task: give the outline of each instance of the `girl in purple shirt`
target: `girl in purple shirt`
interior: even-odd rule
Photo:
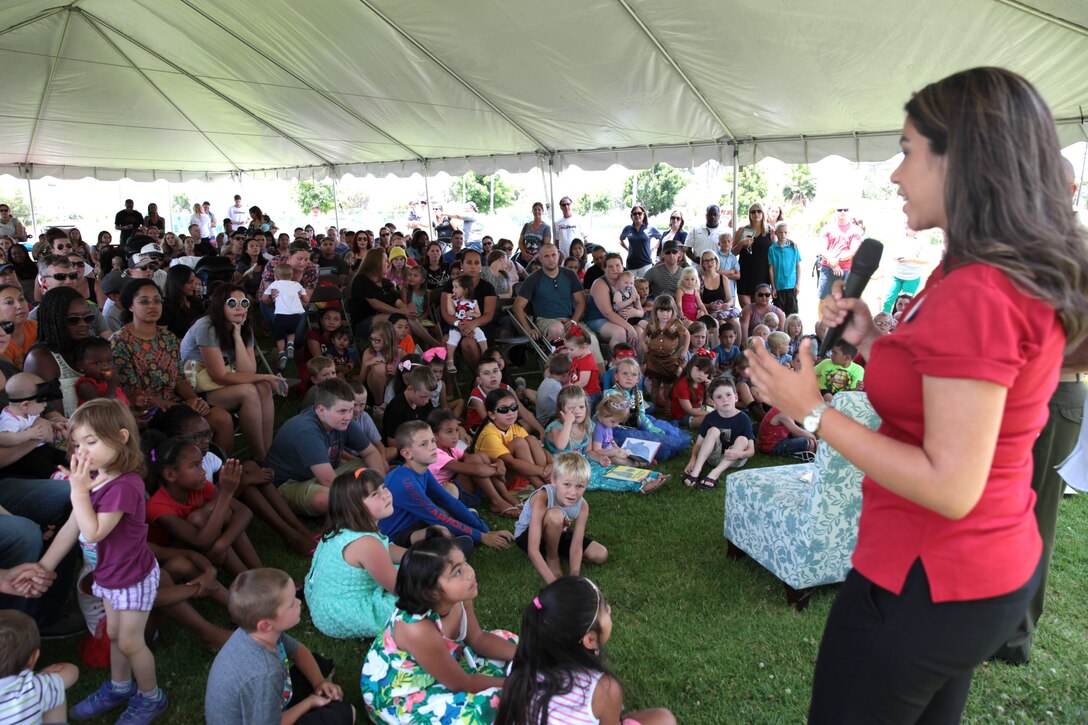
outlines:
[[[160,570],[147,541],[145,486],[142,477],[146,465],[139,446],[138,428],[130,409],[111,399],[98,399],[87,402],[75,411],[69,422],[69,449],[72,453],[70,480],[73,512],[41,561],[43,567],[52,571],[77,541],[96,555],[92,593],[104,601],[107,633],[111,642],[111,679],[71,710],[70,719],[93,719],[124,704],[128,706],[120,721],[149,722],[167,708],[167,697],[157,684],[154,656],[145,644],[144,631],[158,588]]]

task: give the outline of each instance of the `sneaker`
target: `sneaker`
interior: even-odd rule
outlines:
[[[294,344],[293,342],[287,342],[285,353],[289,358],[293,358],[295,353]]]
[[[287,365],[288,361],[288,357],[286,352],[281,352],[279,357],[278,368],[280,372],[284,371]]]
[[[99,716],[129,702],[138,693],[135,682],[131,682],[128,691],[119,692],[114,690],[111,682],[108,680],[93,693],[70,709],[69,714],[69,720],[88,720]]]
[[[142,725],[150,722],[167,709],[168,700],[165,692],[160,689],[160,697],[156,700],[151,700],[138,693],[132,697],[127,708],[117,722],[135,725]]]

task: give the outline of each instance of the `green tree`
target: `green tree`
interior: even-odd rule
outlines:
[[[609,211],[613,207],[614,201],[609,192],[598,192],[593,194],[587,193],[583,193],[574,201],[575,213],[582,216],[586,216],[593,212],[602,213]]]
[[[792,167],[790,179],[783,188],[783,196],[786,202],[796,206],[806,207],[816,196],[817,188],[810,166],[806,164]]]
[[[333,210],[334,204],[334,197],[333,186],[331,182],[316,182],[309,180],[295,180],[293,190],[293,196],[304,215],[311,211],[312,207],[316,205],[322,213],[327,213]]]
[[[185,215],[192,213],[192,205],[189,196],[183,193],[173,195],[171,207],[174,213]]]
[[[890,200],[896,197],[896,187],[890,181],[886,172],[876,164],[868,164],[863,181],[862,190],[862,198],[874,200]]]
[[[677,195],[688,182],[688,177],[669,165],[659,162],[650,169],[639,172],[625,181],[623,191],[623,201],[626,206],[632,206],[637,203],[642,204],[650,217],[672,208]],[[634,180],[637,179],[637,199],[633,193]]]
[[[763,171],[757,164],[741,167],[738,183],[738,195],[737,214],[740,219],[747,219],[747,210],[750,205],[756,203],[765,204],[768,196],[768,185]],[[721,206],[731,208],[731,192],[734,176],[730,173],[725,175],[723,180],[727,187],[719,202]]]
[[[460,198],[462,185],[464,183],[465,201],[474,201],[480,213],[486,213],[492,209],[491,192],[492,176],[484,176],[475,172],[468,172],[452,185],[451,192],[455,198]],[[507,182],[499,175],[494,175],[494,209],[512,206],[517,196],[516,189]]]
[[[31,224],[31,210],[21,190],[14,190],[11,195],[1,199],[8,207],[12,216],[20,220],[28,230]]]

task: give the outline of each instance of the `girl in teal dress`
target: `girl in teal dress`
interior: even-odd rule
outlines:
[[[572,452],[583,456],[590,462],[591,474],[587,490],[602,490],[616,492],[638,491],[648,493],[663,484],[666,478],[655,472],[640,481],[623,480],[606,476],[615,467],[608,456],[592,450],[593,423],[589,416],[589,403],[583,389],[577,386],[566,386],[557,394],[556,417],[545,429],[544,443],[546,450],[555,455]]]
[[[405,553],[396,582],[396,608],[384,630],[373,643],[364,662],[361,675],[362,696],[373,721],[382,723],[416,725],[490,725],[494,721],[507,664],[514,656],[517,637],[508,631],[482,631],[474,613],[472,602],[479,593],[475,573],[456,544],[439,534],[417,543]],[[422,659],[431,663],[426,670],[420,663]]]
[[[397,565],[405,551],[378,532],[377,522],[393,513],[392,498],[381,475],[374,470],[360,470],[339,475],[334,481],[329,492],[328,528],[319,541],[305,583],[305,594],[314,624],[324,635],[340,639],[374,638],[383,629],[395,608],[395,598],[392,593],[397,575]]]

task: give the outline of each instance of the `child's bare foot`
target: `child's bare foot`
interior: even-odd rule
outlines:
[[[555,559],[549,558],[545,561],[550,571],[558,578],[563,576],[561,562],[557,556]]]

